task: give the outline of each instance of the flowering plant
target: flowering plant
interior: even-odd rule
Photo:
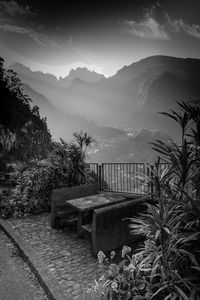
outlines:
[[[149,271],[143,268],[143,263],[142,265],[143,256],[135,254],[131,255],[132,250],[129,246],[124,246],[121,253],[121,257],[122,259],[119,264],[115,264],[113,261],[116,252],[112,251],[109,258],[100,250],[98,254],[98,258],[99,264],[104,274],[95,285],[100,285],[104,287],[104,291],[102,293],[102,299],[119,299],[126,300],[130,299],[135,300],[150,299],[153,294],[152,289],[150,284],[147,280],[145,274]]]

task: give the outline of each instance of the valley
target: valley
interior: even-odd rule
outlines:
[[[199,77],[200,59],[187,59],[165,56],[151,56],[122,68],[113,76],[107,78],[100,74],[90,71],[85,68],[72,69],[66,78],[57,78],[53,75],[40,72],[33,72],[29,68],[17,63],[9,67],[16,72],[23,83],[23,91],[33,100],[33,104],[38,106],[42,117],[46,117],[53,139],[57,140],[61,137],[69,142],[73,132],[81,130],[85,131],[92,135],[98,142],[90,152],[90,161],[121,161],[125,162],[153,160],[154,154],[149,143],[154,139],[162,139],[166,140],[177,139],[180,133],[176,123],[158,113],[160,112],[177,109],[176,100],[188,101],[200,98],[200,81]]]

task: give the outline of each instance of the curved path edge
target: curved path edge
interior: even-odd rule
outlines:
[[[49,271],[44,264],[34,252],[27,244],[20,235],[17,235],[13,228],[9,225],[7,221],[0,218],[0,229],[10,238],[13,243],[17,248],[20,254],[29,266],[36,277],[40,285],[41,285],[45,292],[47,296],[50,300],[72,300],[72,298],[65,295],[62,289],[62,288],[57,280]]]

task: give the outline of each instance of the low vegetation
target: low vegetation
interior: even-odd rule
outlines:
[[[147,185],[152,184],[151,194],[146,195],[152,197],[152,204],[148,204],[148,212],[130,220],[130,229],[133,234],[139,234],[145,237],[144,245],[132,255],[130,248],[126,246],[122,250],[122,260],[118,265],[112,262],[113,252],[108,258],[101,251],[99,254],[99,263],[104,267],[104,274],[83,297],[83,299],[100,299],[147,300],[151,299],[160,300],[196,300],[200,299],[200,223],[200,187],[199,183],[200,171],[200,110],[197,103],[186,104],[182,102],[177,102],[183,113],[178,114],[174,111],[164,114],[178,122],[181,126],[181,145],[177,145],[176,143],[166,144],[159,140],[152,143],[154,149],[162,156],[162,160],[167,163],[168,167],[164,169],[160,169],[160,157],[155,164],[154,170],[150,177],[142,175],[136,175]]]
[[[36,158],[32,159],[25,163],[19,162],[14,165],[13,166],[17,178],[15,187],[6,194],[1,196],[0,209],[1,214],[3,218],[18,217],[28,213],[34,213],[46,210],[50,210],[50,197],[52,189],[65,187],[69,187],[75,185],[80,185],[86,183],[93,182],[93,177],[85,161],[87,148],[89,147],[93,140],[90,136],[81,132],[77,132],[73,134],[75,139],[72,143],[67,143],[61,139],[60,142],[52,143],[52,148],[47,158],[40,160]]]
[[[23,93],[23,86],[16,73],[11,70],[6,71],[4,68],[4,62],[2,58],[0,58],[0,93],[1,97],[0,110],[0,171],[6,171],[8,163],[15,161],[27,162],[33,157],[40,159],[46,158],[50,150],[51,144],[51,135],[47,127],[46,119],[40,117],[38,106],[33,106],[30,98]]]

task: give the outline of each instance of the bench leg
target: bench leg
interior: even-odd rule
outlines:
[[[79,238],[83,237],[83,235],[81,227],[83,223],[83,215],[80,211],[78,214],[78,236]]]

